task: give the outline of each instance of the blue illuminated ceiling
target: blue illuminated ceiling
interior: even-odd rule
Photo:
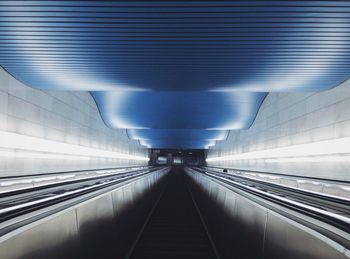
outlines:
[[[0,1],[0,64],[15,77],[30,86],[41,89],[91,91],[106,124],[111,127],[126,128],[129,136],[150,147],[167,148],[205,148],[226,137],[229,130],[249,128],[267,92],[284,91],[318,91],[331,88],[346,80],[349,74],[350,56],[350,2],[346,1]]]
[[[164,92],[152,91],[146,92],[130,91],[126,92],[118,91],[111,92],[107,91],[101,92],[93,92],[92,94],[100,108],[100,111],[105,121],[110,127],[136,129],[193,129],[220,130],[239,129],[247,127],[253,121],[257,109],[260,105],[264,97],[261,93],[247,92],[208,92],[204,91],[192,92]]]

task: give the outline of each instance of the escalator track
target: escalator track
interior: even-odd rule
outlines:
[[[174,167],[171,171],[168,184],[145,226],[134,247],[129,258],[136,259],[151,259],[164,258],[173,259],[177,258],[190,259],[194,259],[198,258],[205,259],[211,259],[218,258],[213,242],[212,242],[193,200],[190,192],[187,186],[183,169],[180,167]]]

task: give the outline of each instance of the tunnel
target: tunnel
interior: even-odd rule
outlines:
[[[209,0],[104,0],[24,1],[0,1],[0,259],[335,259],[350,258],[350,1],[310,0],[269,1]]]

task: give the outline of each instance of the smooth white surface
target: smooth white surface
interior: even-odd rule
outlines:
[[[304,161],[317,160],[317,158],[306,158],[306,156],[318,156],[322,155],[343,154],[350,154],[350,137],[345,137],[347,138],[334,139],[304,144],[264,150],[252,152],[243,153],[226,156],[215,157],[206,159],[207,162],[234,160],[256,159],[277,158],[289,158],[294,157],[294,160]],[[339,157],[331,157],[327,160],[331,162],[339,160]],[[321,157],[318,161],[322,161]],[[271,162],[270,160],[265,162]]]
[[[218,141],[215,147],[210,148],[208,152],[208,165],[222,167],[256,171],[268,172],[344,180],[350,180],[350,161],[348,153],[348,139],[350,135],[350,79],[338,86],[329,90],[321,92],[279,93],[270,93],[262,105],[252,126],[246,130],[231,130],[226,141]],[[267,152],[271,151],[275,152],[279,151],[287,153],[279,154],[274,157]],[[218,157],[229,157],[234,158],[214,161],[209,160]],[[257,152],[264,151],[264,156]],[[299,146],[299,150],[292,150]],[[306,150],[300,150],[303,146]],[[246,157],[249,159],[239,159]],[[315,145],[311,143],[320,143]]]
[[[33,137],[15,133],[10,132],[0,131],[0,139],[2,140],[0,143],[0,147],[3,148],[17,149],[51,153],[58,154],[69,155],[81,157],[93,157],[114,158],[145,161],[148,161],[149,159],[145,157],[137,156],[115,152],[81,146],[64,143]],[[1,151],[0,154],[1,157]]]
[[[39,139],[36,143],[40,149],[39,142],[44,141],[46,146],[49,141],[67,144],[70,150],[62,153],[58,145],[54,144],[56,151],[51,149],[46,151],[33,151],[33,146],[28,149],[0,148],[0,176],[12,176],[32,174],[95,169],[145,165],[148,161],[119,158],[115,158],[115,154],[125,154],[129,157],[147,157],[147,150],[137,141],[129,139],[125,129],[110,129],[103,123],[94,100],[88,92],[56,91],[44,91],[31,88],[18,81],[0,67],[0,131],[12,133]],[[0,144],[10,141],[3,134],[0,138]],[[82,151],[85,155],[77,154],[77,150]],[[99,155],[89,156],[95,152]],[[17,143],[21,145],[25,143]]]

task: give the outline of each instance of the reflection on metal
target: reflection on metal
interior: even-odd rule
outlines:
[[[250,192],[242,189],[237,185],[232,185],[208,175],[203,174],[187,169],[196,198],[209,228],[224,258],[230,258],[234,257],[251,259],[262,258],[286,258],[290,259],[299,258],[303,259],[316,258],[332,259],[337,258],[350,258],[350,236],[349,232],[334,227],[324,222],[318,217],[305,215],[303,210],[294,210],[282,204],[276,203],[274,199],[267,199],[256,192]],[[269,195],[276,195],[269,191]],[[249,243],[249,250],[245,245]],[[317,204],[315,209],[319,209]],[[293,199],[289,200],[294,203]]]
[[[154,200],[161,191],[160,184],[169,170],[163,167],[163,170],[155,171],[114,186],[113,188],[107,188],[90,195],[86,194],[70,200],[22,215],[0,223],[0,231],[5,234],[0,237],[0,254],[2,259],[24,258],[28,259],[97,258],[123,258],[130,243],[128,240],[132,240],[136,235],[134,227],[142,224],[142,217],[146,215]],[[116,246],[115,242],[123,245]],[[9,228],[14,230],[6,232]]]

